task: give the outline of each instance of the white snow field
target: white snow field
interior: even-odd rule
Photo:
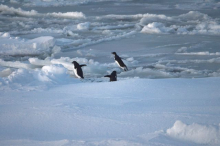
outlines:
[[[186,79],[138,79],[120,80],[117,82],[81,82],[76,79],[69,78],[71,84],[60,85],[47,89],[36,90],[40,84],[32,90],[31,86],[32,80],[22,86],[13,85],[12,89],[6,89],[2,90],[0,99],[1,103],[0,125],[1,145],[216,145],[220,145],[220,122],[219,91],[220,82],[220,78]],[[26,78],[30,80],[30,76],[27,72],[23,74],[23,80]],[[52,68],[47,67],[49,71],[63,72]],[[56,76],[55,77],[66,81],[65,76]],[[48,82],[47,78],[41,82]],[[50,82],[58,82],[53,80]]]
[[[220,146],[220,141],[220,43],[219,39],[220,33],[220,0],[214,0],[88,0],[0,0],[0,146],[7,146],[151,146]],[[85,79],[75,78],[73,61],[87,65],[82,68]],[[125,72],[118,67],[111,52],[117,52],[129,69]],[[111,73],[116,70],[118,79],[116,82],[109,82],[109,78],[103,77]]]

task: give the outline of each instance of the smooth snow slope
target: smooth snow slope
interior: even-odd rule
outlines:
[[[43,91],[5,90],[0,92],[0,130],[0,145],[179,145],[220,145],[219,139],[220,107],[220,89],[219,91],[220,82],[220,78],[205,78],[203,79],[139,79],[121,80],[117,82],[81,82],[76,82],[72,84],[60,86]]]

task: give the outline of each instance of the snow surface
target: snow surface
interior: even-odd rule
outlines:
[[[157,1],[147,0],[71,0],[1,0],[0,6],[0,145],[38,145],[52,146],[56,145],[121,146],[184,146],[188,145],[199,146],[209,145],[214,146],[220,145],[220,53],[219,49],[220,21],[219,17],[220,11],[220,0],[197,0],[193,1],[185,0],[180,1],[176,0]],[[73,61],[87,65],[82,68],[85,79],[77,79],[74,73]],[[127,66],[129,70],[125,72],[117,66],[111,52],[116,52]],[[118,81],[109,83],[109,78],[104,77],[113,71],[117,72]]]
[[[198,145],[202,144],[213,145],[219,145],[219,114],[220,110],[219,105],[219,98],[220,92],[218,89],[220,82],[219,78],[193,79],[160,79],[156,80],[150,79],[140,79],[120,80],[116,82],[81,82],[76,79],[69,77],[71,84],[57,85],[53,88],[45,89],[39,89],[40,84],[38,82],[33,88],[38,91],[31,91],[30,87],[32,86],[33,80],[26,84],[17,87],[13,86],[12,89],[5,89],[1,91],[1,116],[0,125],[1,145],[27,145],[31,143],[34,145],[115,145]],[[44,67],[42,70],[42,75],[39,82],[47,82],[52,83],[60,79],[59,82],[64,82],[66,76],[61,75],[66,71],[58,66],[53,67]],[[12,78],[13,81],[20,79],[19,83],[26,82],[20,78]],[[29,73],[23,71],[25,78],[29,78]],[[49,74],[56,70],[58,74]],[[51,85],[46,86],[51,88]]]

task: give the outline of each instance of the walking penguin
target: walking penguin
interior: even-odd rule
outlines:
[[[112,54],[116,57],[114,58],[116,63],[117,63],[119,67],[123,69],[124,71],[128,71],[128,68],[127,67],[122,60],[122,58],[117,55],[116,52],[112,52]]]
[[[80,65],[75,61],[72,62],[72,63],[74,66],[74,72],[76,76],[77,77],[83,79],[84,79],[83,74],[82,68],[80,68],[87,65],[84,64]]]

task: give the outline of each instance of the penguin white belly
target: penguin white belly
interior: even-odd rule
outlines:
[[[77,69],[74,68],[74,72],[76,77],[78,78],[82,78],[77,74]]]
[[[125,67],[121,67],[119,63],[115,60],[116,64],[121,68],[124,70],[125,70]]]

